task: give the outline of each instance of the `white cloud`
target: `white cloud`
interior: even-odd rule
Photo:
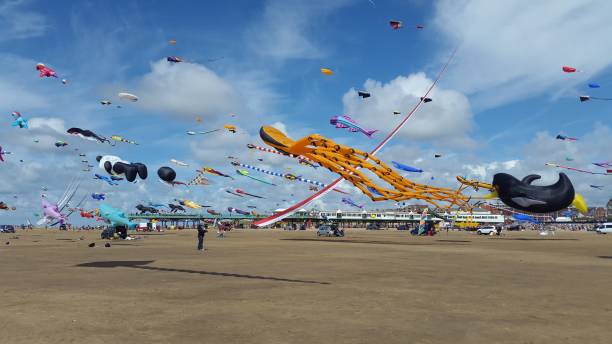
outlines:
[[[311,37],[321,19],[337,9],[347,4],[347,0],[319,0],[311,1],[289,0],[271,0],[266,3],[261,19],[247,31],[246,38],[249,48],[258,55],[280,59],[306,59],[319,58],[325,55],[324,50],[315,43]]]
[[[452,87],[475,97],[472,101],[476,107],[491,107],[517,99],[536,95],[546,92],[554,94],[578,84],[609,66],[612,61],[612,47],[606,43],[612,35],[612,27],[609,23],[609,15],[612,11],[612,1],[558,1],[554,0],[532,1],[501,1],[471,0],[459,1],[443,0],[436,3],[435,27],[449,39],[451,45],[460,47],[455,60],[445,77]],[[567,75],[560,70],[563,65],[574,66],[586,72]]]
[[[44,16],[36,12],[24,9],[24,5],[26,5],[31,1],[17,0],[5,0],[0,3],[0,41],[4,41],[28,38],[40,36],[44,34],[48,26]]]
[[[140,98],[137,104],[145,108],[160,111],[167,111],[185,117],[192,118],[197,115],[209,117],[225,115],[231,112],[242,113],[246,112],[245,100],[230,83],[206,67],[198,64],[185,62],[177,64],[171,64],[163,60],[151,64],[152,70],[142,78],[137,94]]]
[[[431,85],[432,81],[422,73],[406,76],[400,76],[385,84],[369,79],[364,84],[364,90],[370,92],[372,96],[363,100],[353,88],[343,95],[344,112],[364,126],[373,129],[395,127]],[[429,96],[433,101],[422,105],[410,119],[400,133],[403,137],[415,140],[433,140],[437,143],[446,143],[467,146],[472,145],[472,141],[467,136],[472,127],[472,114],[469,101],[464,95],[459,92],[436,87]],[[395,110],[402,111],[402,115],[392,115]]]

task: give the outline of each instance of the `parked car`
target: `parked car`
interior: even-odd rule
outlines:
[[[604,223],[598,226],[596,230],[598,234],[605,234],[612,233],[612,222],[606,222],[608,223]]]
[[[15,233],[15,229],[13,225],[0,225],[0,233]]]
[[[381,229],[379,224],[377,223],[368,223],[366,226],[366,230],[379,230]]]
[[[338,228],[337,225],[333,224],[323,224],[318,227],[317,232],[317,236],[338,237],[343,237],[344,235],[344,230]]]
[[[490,235],[497,232],[495,226],[484,226],[479,228],[478,228],[476,232],[479,235]]]

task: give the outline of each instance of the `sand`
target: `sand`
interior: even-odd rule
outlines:
[[[194,230],[144,234],[141,241],[111,241],[112,247],[106,249],[97,232],[67,232],[32,230],[9,234],[0,234],[0,343],[334,343],[612,343],[612,235],[560,232],[553,236],[543,237],[534,232],[513,232],[501,237],[476,236],[472,233],[443,233],[434,237],[412,237],[407,232],[348,230],[346,238],[317,238],[313,231],[232,231],[223,239],[207,236],[207,252],[197,252]],[[86,247],[96,241],[96,248]]]

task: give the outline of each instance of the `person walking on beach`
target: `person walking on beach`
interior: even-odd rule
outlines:
[[[205,234],[208,232],[207,227],[208,227],[206,224],[204,228],[201,224],[198,224],[197,228],[198,240],[198,244],[197,249],[200,251],[205,250],[204,245],[204,240]]]

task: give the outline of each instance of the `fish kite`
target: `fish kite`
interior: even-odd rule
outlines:
[[[109,100],[104,100],[100,101],[101,105],[103,105],[107,106],[112,104],[113,103]]]
[[[583,96],[579,96],[580,102],[585,102],[591,100],[591,99],[596,100],[602,100],[611,101],[612,99],[612,98],[593,97],[592,96],[584,95]]]
[[[22,128],[28,129],[28,121],[24,118],[21,116],[20,112],[16,111],[12,112],[12,114],[15,121],[12,124],[12,126]]]
[[[120,136],[114,135],[110,137],[112,138],[111,139],[115,141],[127,143],[131,144],[138,145],[138,143],[134,141],[122,137]]]
[[[565,166],[560,165],[552,163],[546,163],[545,165],[547,166],[560,168],[574,171],[579,172],[591,174],[596,175],[611,175],[610,173],[596,172],[591,171],[587,170],[581,169]]]
[[[173,63],[178,63],[183,62],[182,58],[177,56],[169,56],[168,58],[167,56],[167,61]]]
[[[211,209],[207,209],[207,212],[212,215],[217,216],[221,215],[222,214],[216,211]]]
[[[56,147],[63,147],[68,145],[69,144],[64,141],[59,140],[61,141],[56,141],[55,144]]]
[[[236,193],[242,195],[250,196],[253,197],[257,198],[264,199],[264,197],[248,193],[240,189],[236,189],[235,192]]]
[[[110,141],[104,137],[102,137],[89,130],[87,130],[79,128],[71,128],[67,130],[67,133],[77,136],[84,139],[92,141],[96,141],[100,143],[109,142],[110,144]]]
[[[358,96],[363,98],[364,99],[369,97],[372,95],[368,92],[362,91],[358,91]]]
[[[191,136],[201,134],[206,134],[216,132],[222,130],[220,129],[213,129],[215,130],[205,131],[197,131],[199,132],[193,131],[187,131],[186,133]]]
[[[373,134],[379,130],[373,130],[365,129],[358,125],[352,118],[347,115],[342,116],[334,116],[330,118],[330,124],[335,126],[336,128],[340,128],[347,129],[351,132],[360,132],[364,134],[368,137],[371,138]]]
[[[250,215],[250,212],[240,210],[232,207],[227,207],[229,213],[234,212],[243,215]]]
[[[271,183],[267,181],[253,177],[254,176],[249,175],[249,172],[245,170],[237,169],[236,172],[238,174],[252,179],[265,184],[273,186],[276,186],[276,184]]]
[[[399,111],[393,111],[393,115],[399,115],[402,113]]]
[[[559,135],[556,136],[556,139],[560,140],[575,141],[579,139],[576,138],[564,136],[559,134]]]
[[[573,73],[579,71],[576,68],[568,66],[562,66],[562,71],[566,73]]]
[[[588,86],[590,88],[600,88],[601,86],[599,84],[595,83],[589,83]]]
[[[422,173],[423,171],[423,170],[406,165],[393,161],[392,162],[392,163],[395,167],[404,171],[411,172]]]
[[[178,160],[174,159],[170,159],[170,163],[171,162],[179,166],[183,166],[184,167],[189,166],[188,164]]]
[[[208,167],[202,167],[201,169],[196,171],[197,172],[207,173],[219,176],[233,179],[233,177],[229,175],[223,173],[212,168]]]
[[[103,176],[98,174],[94,174],[94,179],[96,179],[101,180],[106,182],[110,185],[119,185],[119,184],[115,182],[110,178],[106,176]]]
[[[99,193],[92,193],[91,196],[94,200],[99,200],[97,201],[105,200],[105,194]]]
[[[432,101],[432,98],[424,97],[420,97],[420,99],[423,103],[427,103]]]
[[[325,68],[321,68],[320,71],[322,74],[327,75],[333,75],[333,71],[331,69]]]
[[[351,206],[361,209],[363,209],[363,205],[359,205],[355,203],[355,202],[348,198],[342,198],[342,202]]]

